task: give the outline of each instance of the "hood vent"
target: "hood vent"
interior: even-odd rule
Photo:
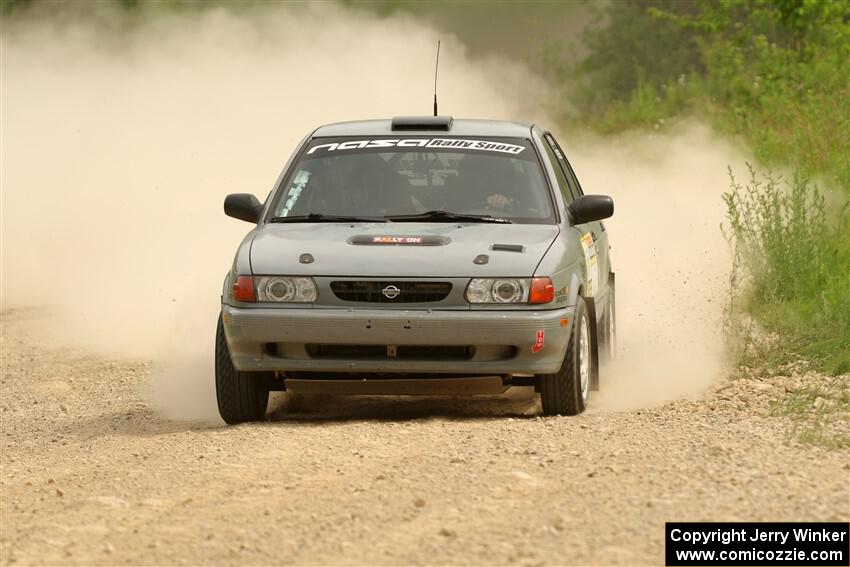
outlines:
[[[525,251],[525,247],[521,245],[515,244],[497,244],[492,244],[491,249],[493,251],[501,251],[516,252],[521,253]]]

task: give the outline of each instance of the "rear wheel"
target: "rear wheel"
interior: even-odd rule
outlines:
[[[592,346],[593,338],[590,331],[590,322],[584,298],[578,297],[572,329],[561,368],[557,373],[537,375],[544,415],[578,415],[585,410],[593,367]]]
[[[219,413],[224,421],[229,424],[236,424],[244,422],[262,420],[265,416],[269,395],[268,383],[269,373],[261,372],[242,372],[235,369],[232,363],[224,331],[222,319],[220,314],[216,334],[215,363],[215,374],[216,390]]]

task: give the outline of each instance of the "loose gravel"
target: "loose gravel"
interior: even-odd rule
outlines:
[[[721,381],[700,399],[627,412],[590,412],[578,417],[541,417],[536,399],[523,391],[488,399],[284,397],[265,423],[226,427],[163,420],[149,407],[144,394],[151,367],[146,361],[106,360],[77,351],[46,346],[28,332],[29,312],[2,312],[2,441],[0,562],[4,565],[250,565],[327,564],[340,565],[459,564],[463,565],[662,564],[665,521],[847,521],[850,516],[850,466],[846,452],[797,443],[788,434],[788,419],[766,416],[769,402],[786,391],[789,377]]]

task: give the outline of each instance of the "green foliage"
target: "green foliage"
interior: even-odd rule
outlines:
[[[593,127],[603,133],[614,133],[636,127],[657,129],[662,128],[674,117],[690,111],[690,104],[694,97],[699,95],[703,87],[700,82],[689,78],[685,75],[681,75],[674,83],[657,85],[649,81],[639,80],[635,88],[631,92],[626,100],[614,102],[595,122]]]
[[[706,77],[707,104],[719,127],[729,133],[745,135],[758,159],[767,164],[791,164],[804,176],[823,175],[829,185],[842,187],[850,194],[850,48],[850,3],[778,0],[774,2],[755,2],[748,18],[738,22],[726,20],[721,27],[735,29],[706,44],[702,51],[709,71]],[[797,12],[789,10],[791,4],[799,4]],[[739,8],[751,3],[734,2]]]
[[[745,186],[737,182],[730,170],[732,190],[723,195],[737,254],[754,278],[752,289],[754,299],[765,302],[786,301],[796,299],[802,291],[821,288],[835,271],[830,270],[832,261],[817,252],[828,240],[828,229],[825,224],[824,199],[817,190],[810,190],[806,180],[797,178],[793,180],[788,191],[782,192],[779,181],[768,174],[761,180],[750,166],[750,182]]]
[[[839,0],[643,0],[609,4],[600,23],[585,34],[590,53],[579,65],[550,64],[550,76],[560,83],[565,97],[578,102],[576,111],[564,117],[605,133],[634,128],[662,128],[680,115],[698,115],[712,123],[720,132],[746,140],[760,163],[768,167],[791,167],[795,175],[788,183],[768,175],[760,179],[753,171],[747,185],[735,183],[725,197],[729,218],[729,237],[738,255],[736,266],[749,284],[745,305],[761,324],[782,334],[783,347],[810,355],[821,367],[836,372],[850,371],[850,232],[846,204],[850,191],[850,3]],[[812,178],[828,189],[825,194],[815,189]]]
[[[41,17],[47,14],[57,17],[61,17],[70,13],[87,15],[100,13],[104,9],[117,9],[118,13],[134,14],[144,9],[153,10],[203,10],[220,6],[234,5],[233,1],[225,0],[100,0],[78,1],[67,0],[63,2],[54,0],[0,0],[0,14],[12,18],[34,12]],[[250,7],[250,3],[244,3],[244,7]]]
[[[841,234],[844,224],[831,221],[824,196],[806,178],[796,177],[787,183],[768,174],[760,177],[750,167],[750,180],[742,186],[732,175],[731,190],[723,195],[727,208],[728,227],[726,234],[735,251],[735,265],[749,281],[746,307],[770,330],[780,332],[785,338],[785,346],[821,362],[822,367],[835,373],[847,372],[850,368],[850,250]],[[840,220],[846,222],[847,209],[846,205]]]
[[[16,10],[20,10],[28,6],[32,3],[32,0],[0,0],[0,16],[10,14]]]
[[[648,95],[647,89],[654,89],[684,76],[705,70],[699,53],[697,40],[690,31],[674,25],[659,25],[659,20],[650,13],[650,8],[658,8],[680,15],[693,14],[700,4],[693,0],[640,0],[632,2],[613,2],[600,19],[601,28],[593,28],[582,38],[590,53],[576,67],[566,66],[555,68],[555,74],[571,84],[577,75],[584,81],[584,87],[571,93],[583,111],[595,116],[604,115],[611,104],[631,105],[635,93],[643,89],[642,97]],[[636,105],[640,108],[646,107],[637,100]]]
[[[579,64],[569,64],[549,56],[549,75],[561,85],[566,98],[577,102],[577,109],[567,119],[578,120],[605,133],[632,127],[657,127],[675,116],[690,112],[707,118],[725,133],[746,138],[761,163],[796,167],[803,176],[824,176],[828,185],[842,187],[850,194],[850,22],[850,2],[822,0],[643,0],[636,2],[612,2],[598,25],[589,29],[584,39],[590,53]]]

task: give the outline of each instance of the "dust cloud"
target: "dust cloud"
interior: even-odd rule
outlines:
[[[35,19],[4,24],[2,43],[2,308],[48,304],[57,316],[40,330],[46,339],[112,356],[154,359],[156,367],[151,386],[152,404],[169,418],[218,421],[213,391],[212,348],[221,284],[247,224],[223,217],[221,202],[228,192],[251,192],[264,199],[296,143],[318,123],[430,112],[434,49],[437,39],[443,42],[440,76],[441,111],[456,116],[548,121],[543,114],[544,82],[518,64],[494,58],[471,59],[458,39],[403,16],[382,18],[331,4],[266,6],[236,11],[225,7],[187,13],[135,15],[132,20],[99,9],[96,18]],[[671,136],[635,140],[579,142],[563,135],[587,191],[614,194],[618,216],[610,222],[618,278],[621,355],[599,400],[599,407],[616,408],[698,393],[720,370],[717,281],[726,262],[718,227],[725,166],[736,159],[734,150],[696,125]]]
[[[602,384],[589,408],[599,410],[632,409],[654,405],[667,400],[696,397],[723,374],[726,364],[722,315],[728,297],[731,256],[720,229],[725,214],[721,194],[728,186],[727,166],[742,167],[747,159],[740,148],[723,140],[699,123],[683,122],[663,135],[624,136],[615,139],[587,140],[571,148],[572,159],[585,191],[611,194],[615,201],[615,215],[605,226],[610,232],[612,262],[616,274],[618,351],[614,362],[602,368]]]

